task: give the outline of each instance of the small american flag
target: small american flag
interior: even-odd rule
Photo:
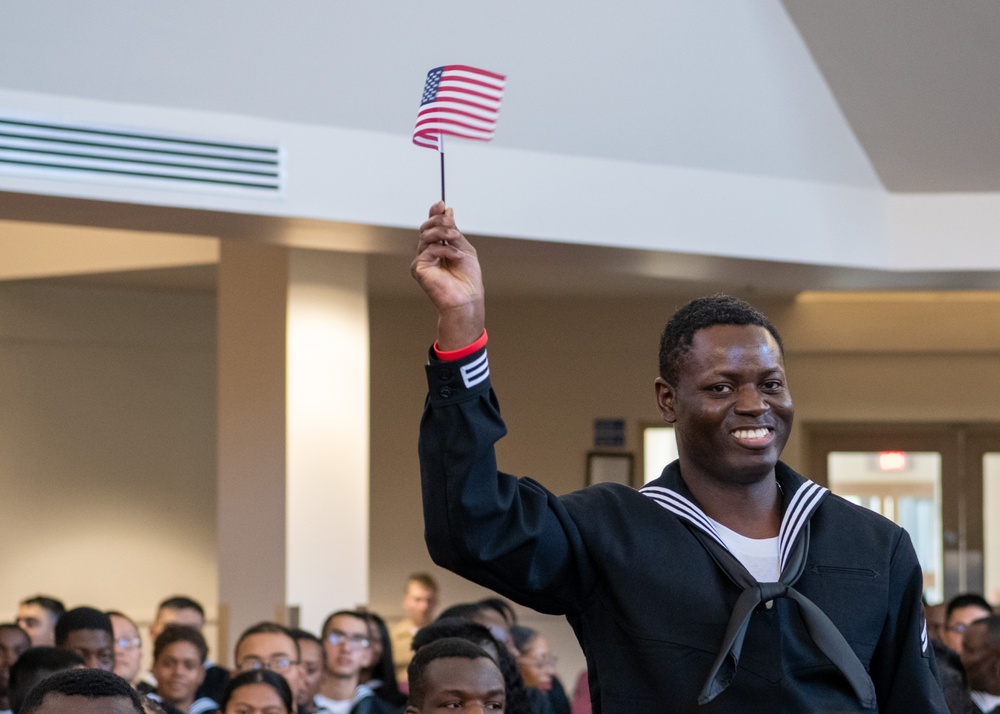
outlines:
[[[433,69],[428,72],[414,131],[412,142],[419,146],[441,150],[440,136],[444,134],[488,142],[493,137],[506,76],[465,65],[448,65]]]

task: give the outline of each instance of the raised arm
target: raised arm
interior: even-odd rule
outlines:
[[[481,336],[485,326],[485,312],[484,291],[481,270],[476,251],[456,226],[453,210],[440,201],[431,207],[428,219],[422,224],[415,258],[411,265],[411,273],[438,309],[438,324],[437,347],[444,351],[460,349],[474,342]]]
[[[451,210],[437,202],[422,227],[411,272],[438,310],[438,342],[427,358],[428,395],[421,424],[419,445],[426,544],[434,562],[534,609],[554,614],[578,610],[597,580],[579,529],[558,498],[530,479],[519,479],[498,470],[493,446],[506,432],[491,384],[484,329],[485,315],[483,283],[476,251],[457,228]]]

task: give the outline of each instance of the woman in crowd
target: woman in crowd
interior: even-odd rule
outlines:
[[[360,672],[360,683],[368,685],[379,697],[395,707],[402,708],[406,703],[406,696],[400,692],[393,660],[392,643],[386,623],[380,616],[369,611],[364,612],[369,627],[371,648],[371,664]]]
[[[569,714],[569,703],[560,684],[558,696],[552,696],[554,687],[556,658],[551,652],[546,638],[534,629],[520,625],[516,625],[510,628],[512,642],[518,653],[517,660],[519,669],[527,687],[539,690],[554,714]]]

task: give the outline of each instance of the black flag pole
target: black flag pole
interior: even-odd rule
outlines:
[[[442,203],[446,203],[445,194],[445,165],[444,142],[444,134],[442,133],[438,135],[438,139],[440,159],[440,169],[441,191],[441,199]]]

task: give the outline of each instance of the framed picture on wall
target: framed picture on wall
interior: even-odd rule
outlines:
[[[595,452],[588,452],[587,461],[587,486],[599,483],[618,483],[629,486],[633,486],[633,454],[625,452]]]

